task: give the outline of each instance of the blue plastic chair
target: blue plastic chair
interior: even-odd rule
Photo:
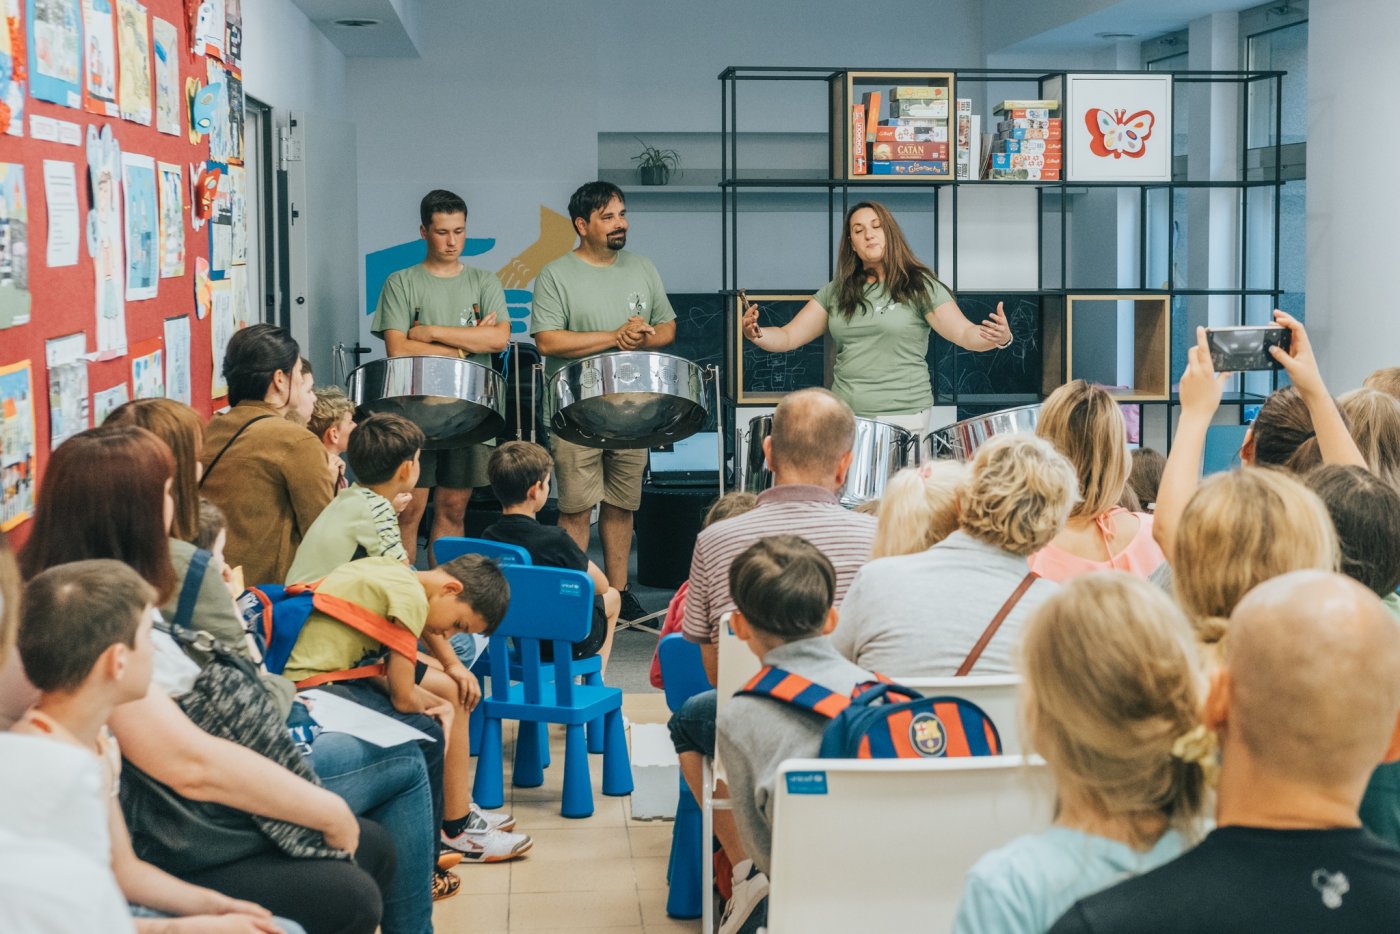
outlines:
[[[438,563],[444,563],[467,554],[479,554],[495,560],[502,566],[513,564],[530,565],[531,561],[528,551],[519,546],[471,537],[443,536],[432,542],[433,554]],[[479,704],[469,715],[470,756],[479,755],[480,737],[483,724],[482,708]],[[482,685],[484,692],[489,676],[489,663],[484,655],[474,661],[471,671]]]
[[[495,634],[515,640],[520,655],[523,677],[518,683],[509,678],[510,653],[505,639],[493,639],[490,646],[491,690],[482,702],[484,720],[473,795],[482,808],[498,808],[504,805],[502,720],[520,721],[515,750],[514,785],[531,788],[543,784],[542,732],[525,724],[561,723],[567,725],[561,815],[571,818],[591,817],[594,808],[584,724],[602,718],[603,794],[622,797],[632,792],[633,784],[621,713],[622,691],[613,687],[576,683],[576,664],[571,657],[571,644],[584,638],[592,625],[593,589],[589,575],[578,571],[534,566],[508,565],[502,567],[511,588],[511,601],[505,617]],[[552,680],[540,660],[540,645],[544,640],[553,643]]]
[[[682,919],[693,919],[702,917],[702,865],[700,861],[705,856],[702,837],[702,814],[683,776],[679,780],[679,794],[667,874],[670,887],[666,907],[667,916]],[[711,688],[703,667],[700,646],[685,639],[681,633],[671,633],[659,640],[658,651],[667,706],[674,714],[691,697]]]

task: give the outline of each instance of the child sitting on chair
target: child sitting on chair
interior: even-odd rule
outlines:
[[[825,637],[837,626],[838,613],[833,606],[837,574],[828,558],[805,539],[788,534],[761,539],[742,552],[729,567],[729,585],[736,607],[730,619],[734,632],[765,665],[780,668],[844,696],[875,676],[840,656]],[[769,873],[775,778],[780,763],[791,758],[816,757],[829,718],[764,697],[736,697],[726,703],[717,717],[717,749],[725,767],[733,812],[745,850],[754,863],[753,873]],[[739,929],[722,921],[721,930]]]
[[[329,469],[336,480],[336,489],[344,489],[347,485],[345,474],[345,462],[341,457],[346,453],[350,439],[356,427],[354,420],[355,405],[337,386],[314,388],[314,406],[307,424],[308,429],[317,436],[325,449]]]
[[[583,571],[590,575],[595,589],[593,625],[588,637],[574,645],[573,658],[579,659],[598,654],[605,672],[621,601],[619,593],[609,585],[606,577],[563,529],[538,523],[536,516],[548,500],[553,462],[549,453],[542,446],[522,441],[510,441],[500,446],[491,454],[488,464],[488,475],[491,487],[503,510],[502,518],[482,532],[483,539],[524,547],[534,565]],[[542,660],[552,660],[552,650],[548,643],[541,643]]]
[[[226,929],[274,934],[285,929],[261,906],[183,881],[140,859],[134,852],[125,820],[117,800],[122,755],[105,723],[115,706],[144,697],[149,687],[154,663],[151,637],[156,591],[127,564],[106,558],[61,564],[38,574],[27,584],[22,603],[18,646],[27,676],[42,691],[39,701],[18,720],[11,730],[77,746],[93,753],[101,765],[110,839],[86,841],[87,845],[101,847],[119,887],[137,918],[135,929],[142,932]]]
[[[402,541],[395,504],[396,498],[410,494],[419,477],[419,455],[425,439],[422,432],[412,421],[390,414],[373,414],[349,435],[348,458],[357,482],[338,493],[306,531],[288,572],[287,583],[305,583],[319,580],[339,566],[357,558],[384,556],[407,563],[407,554]]]
[[[1206,771],[1215,761],[1213,737],[1200,724],[1203,685],[1190,626],[1180,610],[1157,588],[1135,576],[1109,571],[1076,577],[1040,606],[1028,621],[1021,640],[1022,709],[1031,748],[1044,758],[1055,783],[1057,814],[1051,828],[1019,838],[981,858],[970,870],[953,930],[959,934],[992,931],[1002,934],[1043,934],[1079,899],[1173,860],[1199,835],[1206,796]]]
[[[454,633],[491,633],[503,620],[509,600],[509,587],[497,564],[478,555],[466,555],[427,571],[417,571],[389,556],[365,558],[341,565],[321,580],[315,591],[362,608],[411,634],[403,653],[366,633],[315,609],[309,614],[281,674],[304,688],[326,683],[326,689],[407,724],[429,735],[430,741],[419,741],[429,771],[435,816],[441,823],[441,844],[462,853],[464,863],[483,863],[514,859],[531,847],[529,836],[506,833],[515,823],[508,815],[481,811],[470,799],[469,713],[482,698],[478,681],[458,659],[447,638]],[[383,660],[385,674],[359,677],[344,674]],[[442,668],[420,662],[416,656],[419,639]]]

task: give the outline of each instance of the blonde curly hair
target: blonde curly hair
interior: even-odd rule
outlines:
[[[959,526],[971,536],[1015,554],[1028,556],[1049,544],[1062,529],[1078,498],[1078,478],[1072,465],[1050,442],[1027,433],[995,436],[979,448],[973,460],[970,477],[962,493]]]

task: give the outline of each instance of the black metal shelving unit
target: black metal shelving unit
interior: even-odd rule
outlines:
[[[1268,297],[1276,308],[1281,295],[1279,238],[1282,178],[1282,82],[1284,71],[1177,71],[1172,74],[1172,112],[1179,113],[1177,96],[1183,85],[1230,84],[1239,87],[1239,164],[1228,171],[1237,178],[1178,178],[1175,167],[1180,156],[1173,141],[1173,180],[1155,182],[1085,181],[1053,180],[926,179],[867,175],[844,178],[844,166],[831,165],[825,177],[766,177],[740,164],[739,87],[754,82],[802,82],[826,84],[830,101],[829,142],[840,139],[842,151],[851,151],[849,75],[865,72],[916,79],[933,74],[952,73],[955,88],[948,98],[982,96],[990,85],[1036,86],[1041,97],[1048,82],[1067,89],[1070,72],[1023,69],[976,69],[852,68],[733,66],[721,71],[721,286],[727,298],[734,296],[741,285],[739,219],[742,198],[764,191],[799,189],[826,193],[829,242],[828,275],[834,275],[837,230],[854,195],[860,201],[863,189],[926,192],[932,203],[935,258],[939,253],[939,221],[945,208],[950,214],[953,241],[950,275],[940,274],[958,294],[1040,296],[1042,337],[1048,314],[1058,314],[1061,334],[1066,325],[1066,295],[1168,296],[1168,343],[1173,344],[1170,318],[1179,297],[1236,297],[1237,323],[1245,323],[1249,298]],[[958,289],[958,193],[961,188],[994,186],[1036,189],[1037,289]],[[1165,191],[1167,218],[1166,281],[1176,284],[1176,192],[1196,189],[1237,191],[1238,271],[1233,288],[1148,288],[1149,194]],[[1139,196],[1137,286],[1080,287],[1070,282],[1068,222],[1071,192],[1099,188],[1137,191]],[[1251,195],[1264,191],[1272,202],[1272,256],[1267,283],[1250,285],[1249,234]],[[1250,149],[1250,88],[1258,83],[1270,84],[1272,143]],[[957,354],[953,354],[953,394],[936,399],[938,404],[1017,405],[1032,401],[1025,393],[975,394],[977,400],[958,394]],[[1058,199],[1058,287],[1048,282],[1045,243],[1049,199]],[[1140,405],[1166,407],[1168,438],[1173,430],[1172,412],[1178,401],[1170,386],[1186,362],[1169,350],[1168,391],[1163,398],[1125,400]],[[1263,402],[1263,395],[1241,391],[1226,394],[1225,404],[1244,406]],[[733,361],[742,340],[735,323],[727,334],[726,361]],[[1160,75],[1164,72],[1092,70],[1085,74]],[[1060,342],[1059,375],[1070,372],[1065,342]],[[1262,151],[1264,168],[1250,172],[1250,153]],[[750,292],[762,283],[748,282]],[[1278,386],[1274,373],[1269,388]],[[950,113],[950,131],[956,118]],[[970,86],[978,93],[963,93]]]

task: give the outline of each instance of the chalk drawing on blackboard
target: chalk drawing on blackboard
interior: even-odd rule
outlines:
[[[735,381],[735,400],[737,404],[774,404],[792,391],[824,385],[826,377],[826,336],[786,353],[773,353],[763,350],[744,340],[737,325],[728,330],[739,344],[734,357],[739,365]],[[747,299],[759,306],[759,327],[779,327],[787,324],[810,299],[810,294],[750,294]],[[736,297],[733,308],[736,323],[743,314]]]

